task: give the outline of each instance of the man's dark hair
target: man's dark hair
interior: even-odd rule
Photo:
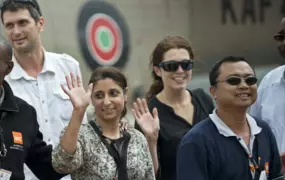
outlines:
[[[254,69],[244,57],[232,56],[227,56],[225,57],[221,60],[215,63],[211,70],[209,74],[209,78],[210,84],[211,86],[215,86],[217,83],[217,79],[220,73],[220,68],[222,64],[227,63],[234,63],[242,61],[247,63],[253,70],[254,72]]]
[[[31,16],[37,23],[42,15],[41,10],[37,1],[35,0],[34,1],[35,5],[34,7],[31,3],[23,2],[16,2],[12,0],[11,1],[11,2],[3,7],[1,9],[1,19],[3,24],[3,13],[6,11],[10,11],[14,12],[18,10],[19,9],[27,9],[29,12]]]
[[[1,49],[5,49],[7,52],[9,59],[10,60],[12,60],[13,53],[13,49],[11,45],[8,41],[4,40],[1,40],[0,43],[0,47]]]

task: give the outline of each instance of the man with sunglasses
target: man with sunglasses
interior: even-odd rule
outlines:
[[[44,141],[54,146],[58,143],[61,131],[69,122],[73,108],[70,100],[61,89],[61,84],[66,86],[65,75],[71,72],[74,74],[81,76],[79,64],[75,59],[68,55],[48,52],[44,49],[41,41],[40,34],[44,29],[44,21],[39,4],[36,0],[3,0],[0,5],[1,13],[1,18],[6,39],[10,42],[13,47],[13,57],[14,67],[12,71],[5,79],[10,85],[15,95],[22,98],[36,109],[38,120]],[[33,180],[37,178],[30,172],[26,169],[26,179]],[[70,179],[70,177],[65,177],[65,179]],[[86,116],[83,121],[86,122]],[[22,125],[25,125],[24,120]]]
[[[177,180],[261,180],[282,179],[284,178],[280,172],[281,166],[278,149],[275,138],[269,126],[263,121],[257,119],[247,114],[248,108],[255,102],[257,95],[257,80],[253,69],[243,57],[237,57],[229,56],[218,62],[214,65],[209,75],[211,87],[210,92],[216,103],[216,109],[212,112],[207,119],[199,123],[184,136],[179,147],[177,155]]]
[[[256,102],[252,106],[250,110],[251,115],[263,120],[267,122],[271,128],[276,138],[280,154],[282,165],[283,163],[283,172],[285,169],[285,65],[275,68],[264,76],[258,88],[258,97]],[[280,30],[273,37],[277,42],[278,46],[277,47],[280,54],[285,59],[285,18],[283,18],[280,25]]]

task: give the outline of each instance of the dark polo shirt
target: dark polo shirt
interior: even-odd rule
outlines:
[[[251,150],[246,151],[242,138],[237,136],[227,128],[220,119],[220,126],[217,122],[217,117],[209,115],[211,116],[198,124],[187,133],[183,138],[179,147],[177,158],[177,180],[253,180],[251,179],[258,180],[261,172],[268,168],[269,172],[268,177],[269,180],[282,176],[280,172],[281,168],[280,156],[278,150],[275,138],[268,125],[264,121],[258,120],[248,116],[248,120],[252,133],[249,148]],[[259,168],[253,171],[250,168],[251,160],[254,160],[259,166]],[[250,154],[252,158],[248,158]]]

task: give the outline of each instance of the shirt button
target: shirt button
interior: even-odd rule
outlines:
[[[49,137],[48,141],[50,142],[51,140]]]
[[[46,118],[45,122],[47,123],[48,121]]]
[[[46,102],[44,101],[43,99],[42,103]]]

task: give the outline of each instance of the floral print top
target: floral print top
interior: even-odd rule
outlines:
[[[90,124],[83,124],[80,129],[77,144],[77,148],[74,154],[72,155],[64,151],[64,150],[59,143],[53,151],[52,156],[52,163],[54,168],[57,172],[67,174],[71,174],[72,180],[111,180],[115,177],[116,173],[116,164],[112,156],[108,152],[108,150]],[[127,151],[127,171],[129,180],[155,180],[153,165],[150,153],[147,144],[146,140],[142,133],[133,128],[128,128],[127,132],[129,132],[131,136]],[[65,130],[63,130],[61,135],[63,135]]]

